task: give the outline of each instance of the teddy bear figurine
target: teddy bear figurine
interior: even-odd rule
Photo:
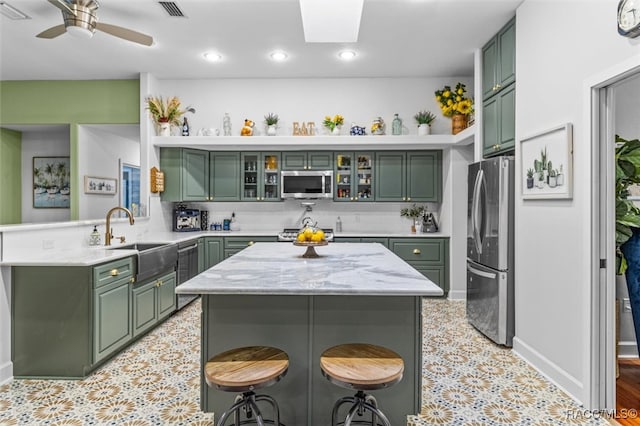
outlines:
[[[251,136],[253,135],[255,123],[251,120],[245,118],[244,125],[241,129],[241,136]]]

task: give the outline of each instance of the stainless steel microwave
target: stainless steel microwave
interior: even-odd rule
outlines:
[[[281,197],[285,199],[306,199],[333,198],[333,170],[305,170],[303,171],[281,171]]]

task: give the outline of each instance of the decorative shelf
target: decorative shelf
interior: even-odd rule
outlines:
[[[376,136],[372,135],[362,136],[328,136],[324,135],[312,136],[191,136],[187,137],[177,136],[166,137],[152,136],[152,142],[155,147],[175,147],[229,151],[255,151],[276,150],[280,151],[308,149],[325,150],[411,150],[440,149],[466,145],[473,143],[475,134],[475,126],[472,126],[456,135],[434,135],[420,136],[414,135],[392,136]]]

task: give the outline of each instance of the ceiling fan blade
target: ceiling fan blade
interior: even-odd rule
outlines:
[[[152,37],[142,33],[115,25],[107,24],[98,22],[96,25],[96,29],[117,37],[133,42],[141,44],[147,46],[151,46],[153,43],[153,39]]]
[[[67,12],[75,16],[77,16],[76,11],[68,5],[70,4],[65,1],[66,0],[48,0],[49,2],[64,12]]]
[[[36,35],[36,37],[40,38],[51,39],[59,36],[65,33],[66,29],[64,24],[62,24],[50,28]]]

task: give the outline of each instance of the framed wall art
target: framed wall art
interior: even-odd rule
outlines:
[[[91,194],[112,195],[117,193],[117,184],[118,180],[116,178],[94,177],[85,175],[84,180],[84,193]]]
[[[520,143],[522,194],[522,199],[572,199],[572,163],[573,149],[572,124],[568,123],[522,139]]]
[[[33,168],[32,172],[33,180],[33,208],[70,208],[70,194],[71,190],[70,181],[70,157],[33,157]]]

